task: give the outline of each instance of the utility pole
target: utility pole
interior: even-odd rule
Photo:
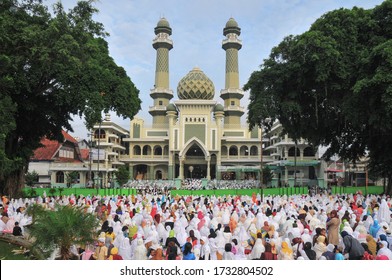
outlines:
[[[260,169],[261,167],[260,174],[260,193],[262,198],[263,194],[262,196],[263,192],[263,136],[262,129],[260,129],[260,138],[261,140],[260,145],[261,143],[260,150]]]
[[[295,147],[294,162],[294,187],[296,186],[297,172],[297,140],[295,140]]]
[[[89,179],[88,185],[90,188],[90,184],[92,183],[92,153],[93,155],[92,148],[92,140],[93,132],[91,132],[86,135],[89,137],[90,137],[89,144],[89,173],[88,177]]]

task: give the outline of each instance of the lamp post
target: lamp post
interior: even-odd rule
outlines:
[[[99,124],[98,135],[98,149],[97,162],[98,160],[97,167],[97,176],[98,180],[97,187],[97,194],[99,193],[99,189],[103,186],[101,185],[100,170],[100,147],[101,129],[101,120]]]
[[[88,180],[89,180],[87,185],[89,186],[87,187],[91,187],[92,181],[92,153],[93,155],[92,148],[92,139],[93,133],[91,132],[87,134],[87,137],[90,137],[89,142],[88,140],[89,146],[89,169]]]
[[[295,140],[295,147],[294,162],[294,187],[296,186],[297,172],[297,140]]]
[[[192,173],[194,169],[194,168],[191,164],[191,167],[190,165],[188,169],[190,172],[190,177],[192,180]]]

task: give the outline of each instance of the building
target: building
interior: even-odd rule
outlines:
[[[178,82],[175,95],[169,84],[169,52],[173,49],[172,30],[169,23],[165,18],[161,18],[154,30],[155,34],[152,45],[156,52],[155,84],[149,93],[154,105],[148,109],[152,119],[152,125],[146,125],[144,120],[136,117],[131,121],[129,130],[123,128],[111,121],[109,113],[100,123],[94,125],[89,141],[79,141],[86,157],[81,156],[77,166],[72,166],[73,170],[80,171],[80,186],[114,187],[115,172],[119,166],[127,166],[132,180],[172,180],[179,182],[187,178],[200,179],[205,182],[212,180],[255,180],[255,187],[258,183],[261,168],[266,164],[273,170],[274,178],[270,186],[289,185],[315,185],[324,186],[324,177],[323,164],[318,158],[317,151],[301,140],[296,144],[286,136],[281,136],[282,127],[279,123],[275,124],[271,132],[262,137],[261,129],[256,128],[249,132],[248,125],[240,122],[245,110],[241,103],[244,93],[240,86],[238,53],[242,46],[240,38],[241,30],[236,21],[231,17],[223,29],[222,47],[226,54],[225,85],[217,95],[214,84],[200,68],[195,67]],[[71,168],[70,164],[58,161],[55,165],[52,161],[47,167],[47,180],[51,179],[53,185],[62,184],[57,177],[58,172],[68,172]],[[69,140],[65,144],[76,147],[74,141]],[[217,101],[218,97],[222,100],[222,105]],[[75,149],[74,156],[78,153]]]
[[[305,185],[312,186],[326,187],[325,162],[319,158],[318,148],[310,145],[302,139],[296,143],[286,135],[282,135],[283,126],[277,121],[273,125],[271,131],[265,134],[263,138],[263,162],[270,167],[273,173],[273,179],[271,183],[272,187],[283,186]]]
[[[147,126],[141,118],[135,118],[131,121],[129,137],[122,139],[129,148],[129,153],[121,154],[119,160],[128,166],[131,178],[136,179],[174,179],[195,178],[208,180],[213,179],[258,179],[261,165],[261,129],[255,129],[249,132],[247,124],[241,124],[241,117],[245,111],[241,104],[244,93],[239,84],[238,52],[243,45],[239,37],[242,31],[234,19],[230,18],[223,30],[224,39],[221,46],[226,53],[226,64],[225,87],[219,92],[224,104],[218,103],[214,84],[201,69],[196,67],[178,82],[177,89],[177,99],[169,84],[169,52],[174,46],[171,38],[172,30],[169,23],[165,18],[161,18],[154,30],[156,35],[152,45],[156,52],[156,61],[155,84],[150,93],[154,103],[149,109],[152,119],[152,126]]]
[[[34,171],[38,173],[38,179],[36,186],[48,187],[52,186],[53,187],[84,187],[88,181],[88,167],[86,162],[88,162],[89,152],[87,149],[79,149],[78,141],[65,131],[61,131],[65,140],[62,142],[45,138],[41,140],[42,147],[36,149],[29,163],[28,169],[29,173]],[[76,171],[78,175],[73,183],[68,179],[69,173]]]

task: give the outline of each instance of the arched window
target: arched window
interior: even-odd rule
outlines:
[[[228,150],[226,146],[222,146],[221,150],[222,156],[227,156],[228,152]]]
[[[162,155],[162,148],[159,146],[155,146],[154,149],[154,155]]]
[[[307,157],[311,157],[315,156],[315,153],[313,148],[311,147],[306,147],[303,152],[303,156]]]
[[[95,129],[94,136],[95,138],[99,138],[101,139],[106,138],[106,134],[105,130],[101,129],[97,129],[96,131]]]
[[[257,156],[258,154],[258,147],[256,146],[252,146],[250,150],[250,155],[253,156]]]
[[[163,154],[165,155],[169,155],[169,147],[170,146],[166,145],[165,144]]]
[[[288,155],[289,157],[293,157],[295,156],[295,147],[291,147],[288,151]],[[297,151],[297,156],[301,155],[300,154],[299,148],[296,149]]]
[[[133,154],[136,155],[141,155],[141,150],[140,146],[136,145],[137,146],[134,146],[133,150]]]
[[[249,150],[247,146],[241,146],[240,149],[240,155],[243,156],[248,156],[249,154]]]
[[[229,150],[229,155],[232,156],[237,156],[238,154],[238,148],[235,146],[231,146]]]
[[[143,148],[143,155],[151,155],[151,147],[149,145],[145,145]]]
[[[56,172],[56,183],[64,183],[64,172],[60,171]]]

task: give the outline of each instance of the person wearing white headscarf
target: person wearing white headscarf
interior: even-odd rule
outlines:
[[[131,260],[132,258],[132,250],[129,238],[127,237],[123,237],[122,241],[119,247],[118,248],[119,250],[118,254],[125,260]]]
[[[313,242],[313,240],[309,233],[309,230],[306,228],[305,227],[303,234],[302,233],[301,238],[304,243],[309,242]]]
[[[178,241],[182,248],[187,241],[187,238],[188,236],[184,227],[180,226],[175,226],[174,231],[175,229],[176,237]]]
[[[260,259],[262,253],[265,252],[265,248],[262,242],[262,240],[261,238],[257,238],[251,252],[249,256],[249,259],[253,260],[256,259]]]
[[[317,238],[317,241],[313,248],[313,249],[316,253],[316,260],[320,259],[320,258],[324,252],[325,253],[327,251],[327,247],[325,243],[325,236],[321,235]]]
[[[346,222],[345,220],[344,225],[342,229],[342,231],[346,231],[348,234],[353,235],[353,231],[352,227],[351,227],[349,222],[347,220]]]
[[[389,225],[391,221],[391,216],[390,218],[391,212],[389,209],[389,207],[385,199],[384,198],[381,200],[381,204],[377,213],[377,219],[381,224],[381,222],[385,222]]]
[[[377,256],[385,255],[389,260],[392,260],[392,252],[388,247],[388,243],[385,241],[381,241],[380,243],[380,247],[381,247],[377,252]]]
[[[202,236],[200,239],[200,245],[201,243],[200,250],[200,255],[199,259],[204,260],[209,260],[211,259],[210,255],[211,253],[211,249],[210,247],[208,238],[206,236]]]
[[[147,250],[144,244],[143,239],[139,238],[137,241],[137,245],[134,252],[133,256],[133,260],[147,260]]]

